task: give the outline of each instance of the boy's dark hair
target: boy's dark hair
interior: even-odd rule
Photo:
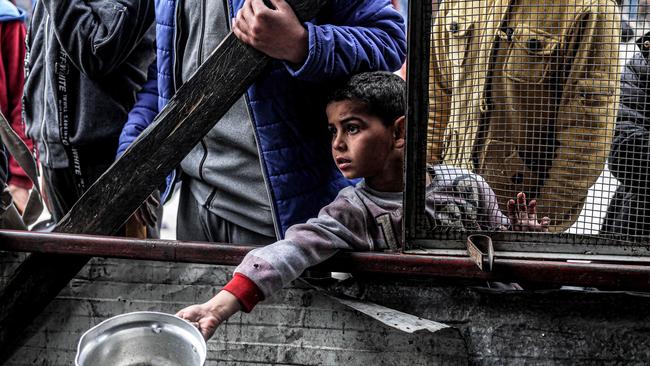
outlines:
[[[353,76],[344,84],[336,89],[329,97],[327,101],[328,103],[347,100],[359,101],[366,107],[365,112],[376,117],[380,118],[385,126],[391,126],[397,118],[405,115],[406,103],[405,89],[406,89],[404,80],[398,76],[389,72],[378,71],[362,73]]]

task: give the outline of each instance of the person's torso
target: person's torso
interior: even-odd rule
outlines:
[[[123,64],[107,75],[93,80],[79,71],[60,46],[53,29],[52,20],[40,1],[35,6],[27,38],[26,74],[23,103],[24,113],[28,136],[37,141],[39,157],[44,165],[53,168],[64,168],[68,166],[68,156],[64,148],[65,144],[76,147],[95,146],[115,146],[130,109],[135,101],[137,92],[146,80],[146,71],[154,56],[154,27],[150,29]]]
[[[193,179],[189,186],[196,200],[217,215],[240,226],[268,236],[276,236],[266,186],[261,167],[251,119],[246,99],[242,96],[188,155],[181,164],[184,172]],[[177,24],[175,38],[174,82],[177,89],[193,76],[201,65],[229,32],[229,21],[227,0],[188,0],[178,3],[176,13]]]
[[[521,191],[537,201],[540,214],[551,217],[551,231],[561,231],[569,227],[578,217],[589,189],[603,170],[606,155],[601,152],[611,141],[616,109],[619,66],[618,50],[620,26],[616,4],[610,0],[550,0],[543,5],[548,11],[540,11],[540,4],[533,1],[491,0],[475,0],[472,6],[461,0],[446,0],[441,3],[433,32],[436,62],[430,73],[439,81],[435,90],[444,90],[448,95],[434,95],[438,99],[432,104],[448,108],[436,108],[435,126],[430,126],[432,160],[469,169],[483,176],[500,197],[501,204]]]

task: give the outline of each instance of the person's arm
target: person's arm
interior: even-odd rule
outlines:
[[[194,323],[207,340],[221,323],[240,310],[250,312],[258,302],[268,297],[297,278],[306,269],[322,262],[334,255],[340,250],[369,250],[369,240],[367,233],[365,215],[362,209],[347,199],[339,197],[332,203],[321,210],[318,218],[309,220],[306,224],[293,225],[286,233],[286,239],[264,247],[258,248],[248,253],[240,265],[236,268],[234,278],[213,298],[205,303],[190,306],[178,312],[178,316]]]
[[[157,79],[157,63],[155,58],[148,69],[148,79],[136,96],[136,102],[127,117],[127,121],[123,127],[118,142],[118,147],[116,157],[119,158],[138,137],[154,120],[158,114],[159,110],[158,103],[159,97]],[[176,178],[176,174],[173,170],[167,177],[164,189],[161,188],[161,192],[160,202],[156,202],[151,208],[165,202],[170,197]],[[155,197],[151,196],[146,202],[154,203]]]
[[[650,161],[650,130],[646,129],[630,120],[619,120],[615,130],[615,134],[609,158],[609,166],[612,173],[624,186],[634,189],[646,189],[650,182],[650,167],[648,166]]]
[[[158,113],[158,104],[157,63],[155,58],[148,69],[147,80],[140,91],[137,93],[136,102],[127,117],[127,120],[120,135],[118,143],[117,157],[121,156],[133,142],[153,121]]]
[[[643,81],[650,71],[650,65],[640,53],[634,56],[626,65],[621,82],[621,90],[620,103],[614,136],[608,162],[610,171],[619,182],[628,188],[632,188],[647,185],[650,177],[650,169],[647,164],[650,159],[650,119],[645,115],[649,105],[650,92]]]
[[[142,39],[154,20],[154,1],[138,0],[107,0],[99,2],[89,2],[81,0],[41,0],[49,15],[49,21],[63,50],[80,71],[90,78],[95,79],[106,75],[121,66]]]
[[[406,37],[403,17],[392,6],[388,0],[365,1],[361,0],[335,0],[328,5],[333,9],[330,20],[332,24],[316,24],[309,22],[304,23],[308,32],[308,52],[305,61],[297,66],[291,63],[285,63],[287,68],[292,75],[301,79],[319,81],[328,78],[346,77],[360,72],[377,70],[394,71],[400,69],[406,58]]]
[[[247,0],[233,22],[233,31],[238,38],[271,57],[285,61],[286,68],[294,76],[300,79],[318,81],[349,76],[363,71],[382,70],[394,71],[400,68],[404,62],[406,51],[406,40],[403,17],[391,6],[389,0],[366,1],[358,0],[336,0],[327,5],[330,15],[327,20],[332,24],[315,24],[311,22],[300,23],[287,3],[283,0],[271,0],[276,9],[272,10],[265,6],[262,0]]]
[[[26,137],[25,128],[21,115],[24,78],[25,38],[25,28],[21,20],[10,23],[6,26],[2,41],[3,54],[3,62],[5,63],[6,77],[6,85],[8,105],[6,109],[7,117],[12,127],[31,152],[33,149],[33,143],[30,139]],[[17,209],[21,214],[24,210],[29,196],[29,191],[33,185],[29,178],[14,158],[9,155],[9,179],[7,183]]]
[[[127,121],[123,127],[118,142],[118,147],[115,158],[119,158],[138,137],[153,121],[158,113],[157,65],[155,58],[148,69],[147,81],[143,85],[141,90],[137,93],[136,102],[127,117]],[[159,201],[155,195],[150,195],[134,214],[136,218],[141,224],[154,227],[158,218],[155,213],[160,204],[168,197],[174,178],[173,173],[167,180],[167,186]]]
[[[476,180],[478,185],[479,195],[480,218],[481,224],[489,229],[502,228],[506,228],[510,227],[511,221],[508,216],[504,215],[499,208],[497,196],[493,190],[481,175],[475,174]]]

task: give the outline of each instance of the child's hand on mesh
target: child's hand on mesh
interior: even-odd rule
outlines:
[[[537,218],[536,200],[531,200],[527,205],[525,193],[521,192],[517,194],[517,201],[510,199],[507,205],[508,215],[511,225],[511,230],[516,231],[548,232],[550,221],[549,217],[543,217],[539,222]]]

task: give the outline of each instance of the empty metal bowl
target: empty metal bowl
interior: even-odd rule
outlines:
[[[75,362],[76,366],[103,366],[107,365],[116,366],[201,366],[205,362],[206,354],[206,343],[198,330],[187,322],[173,315],[155,312],[134,312],[116,316],[106,320],[92,328],[83,334],[79,342]]]

